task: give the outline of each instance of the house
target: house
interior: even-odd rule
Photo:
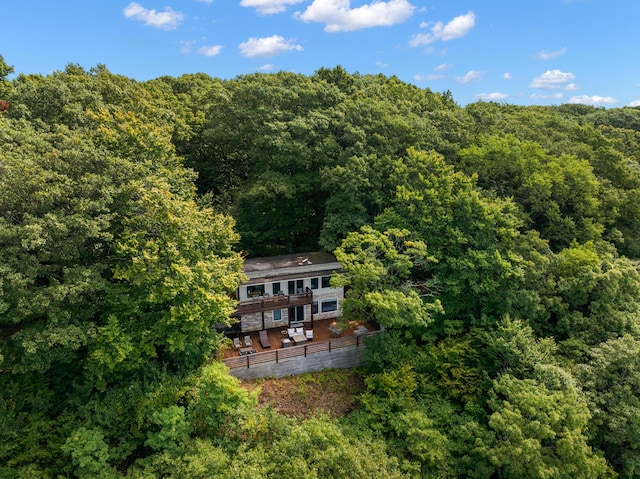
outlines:
[[[244,262],[244,270],[249,280],[236,290],[236,298],[239,302],[236,310],[232,316],[238,319],[241,333],[280,327],[286,329],[293,323],[303,323],[312,329],[314,320],[334,318],[340,315],[339,306],[344,297],[343,288],[335,288],[330,285],[331,274],[341,271],[341,265],[332,254],[321,252],[287,255],[249,259]]]

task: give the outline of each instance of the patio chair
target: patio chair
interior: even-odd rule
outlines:
[[[252,346],[252,342],[250,336],[245,334],[244,339],[246,347],[250,347]]]
[[[259,340],[261,344],[262,347],[266,349],[271,347],[270,340],[269,342],[267,331],[262,329],[259,333]]]
[[[238,350],[243,347],[242,346],[240,339],[236,337],[237,338],[233,338],[234,346],[236,350]]]
[[[305,334],[307,341],[312,341],[313,339],[313,330],[311,329],[307,329],[309,330],[305,330]]]

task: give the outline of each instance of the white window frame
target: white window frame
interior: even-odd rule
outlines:
[[[339,303],[339,301],[337,297],[333,298],[330,298],[322,300],[320,307],[320,312],[323,313],[327,313],[331,312],[338,311]],[[327,304],[328,303],[335,303],[335,309],[325,310],[325,304]]]

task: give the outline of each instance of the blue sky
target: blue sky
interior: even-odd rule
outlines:
[[[455,101],[462,105],[482,99],[525,105],[580,103],[607,107],[640,106],[640,0],[630,0],[276,0],[62,0],[58,1],[4,0],[2,7],[3,26],[0,30],[0,53],[17,73],[48,74],[73,62],[87,69],[102,63],[112,72],[143,81],[165,75],[173,76],[201,72],[224,79],[255,72],[289,71],[311,75],[319,68],[341,65],[350,73],[395,75],[402,80],[438,92],[450,90]]]

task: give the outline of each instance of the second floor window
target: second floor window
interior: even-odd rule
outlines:
[[[247,286],[247,296],[250,297],[259,296],[264,295],[265,287],[264,289],[264,284],[261,284],[257,285],[251,285]]]

